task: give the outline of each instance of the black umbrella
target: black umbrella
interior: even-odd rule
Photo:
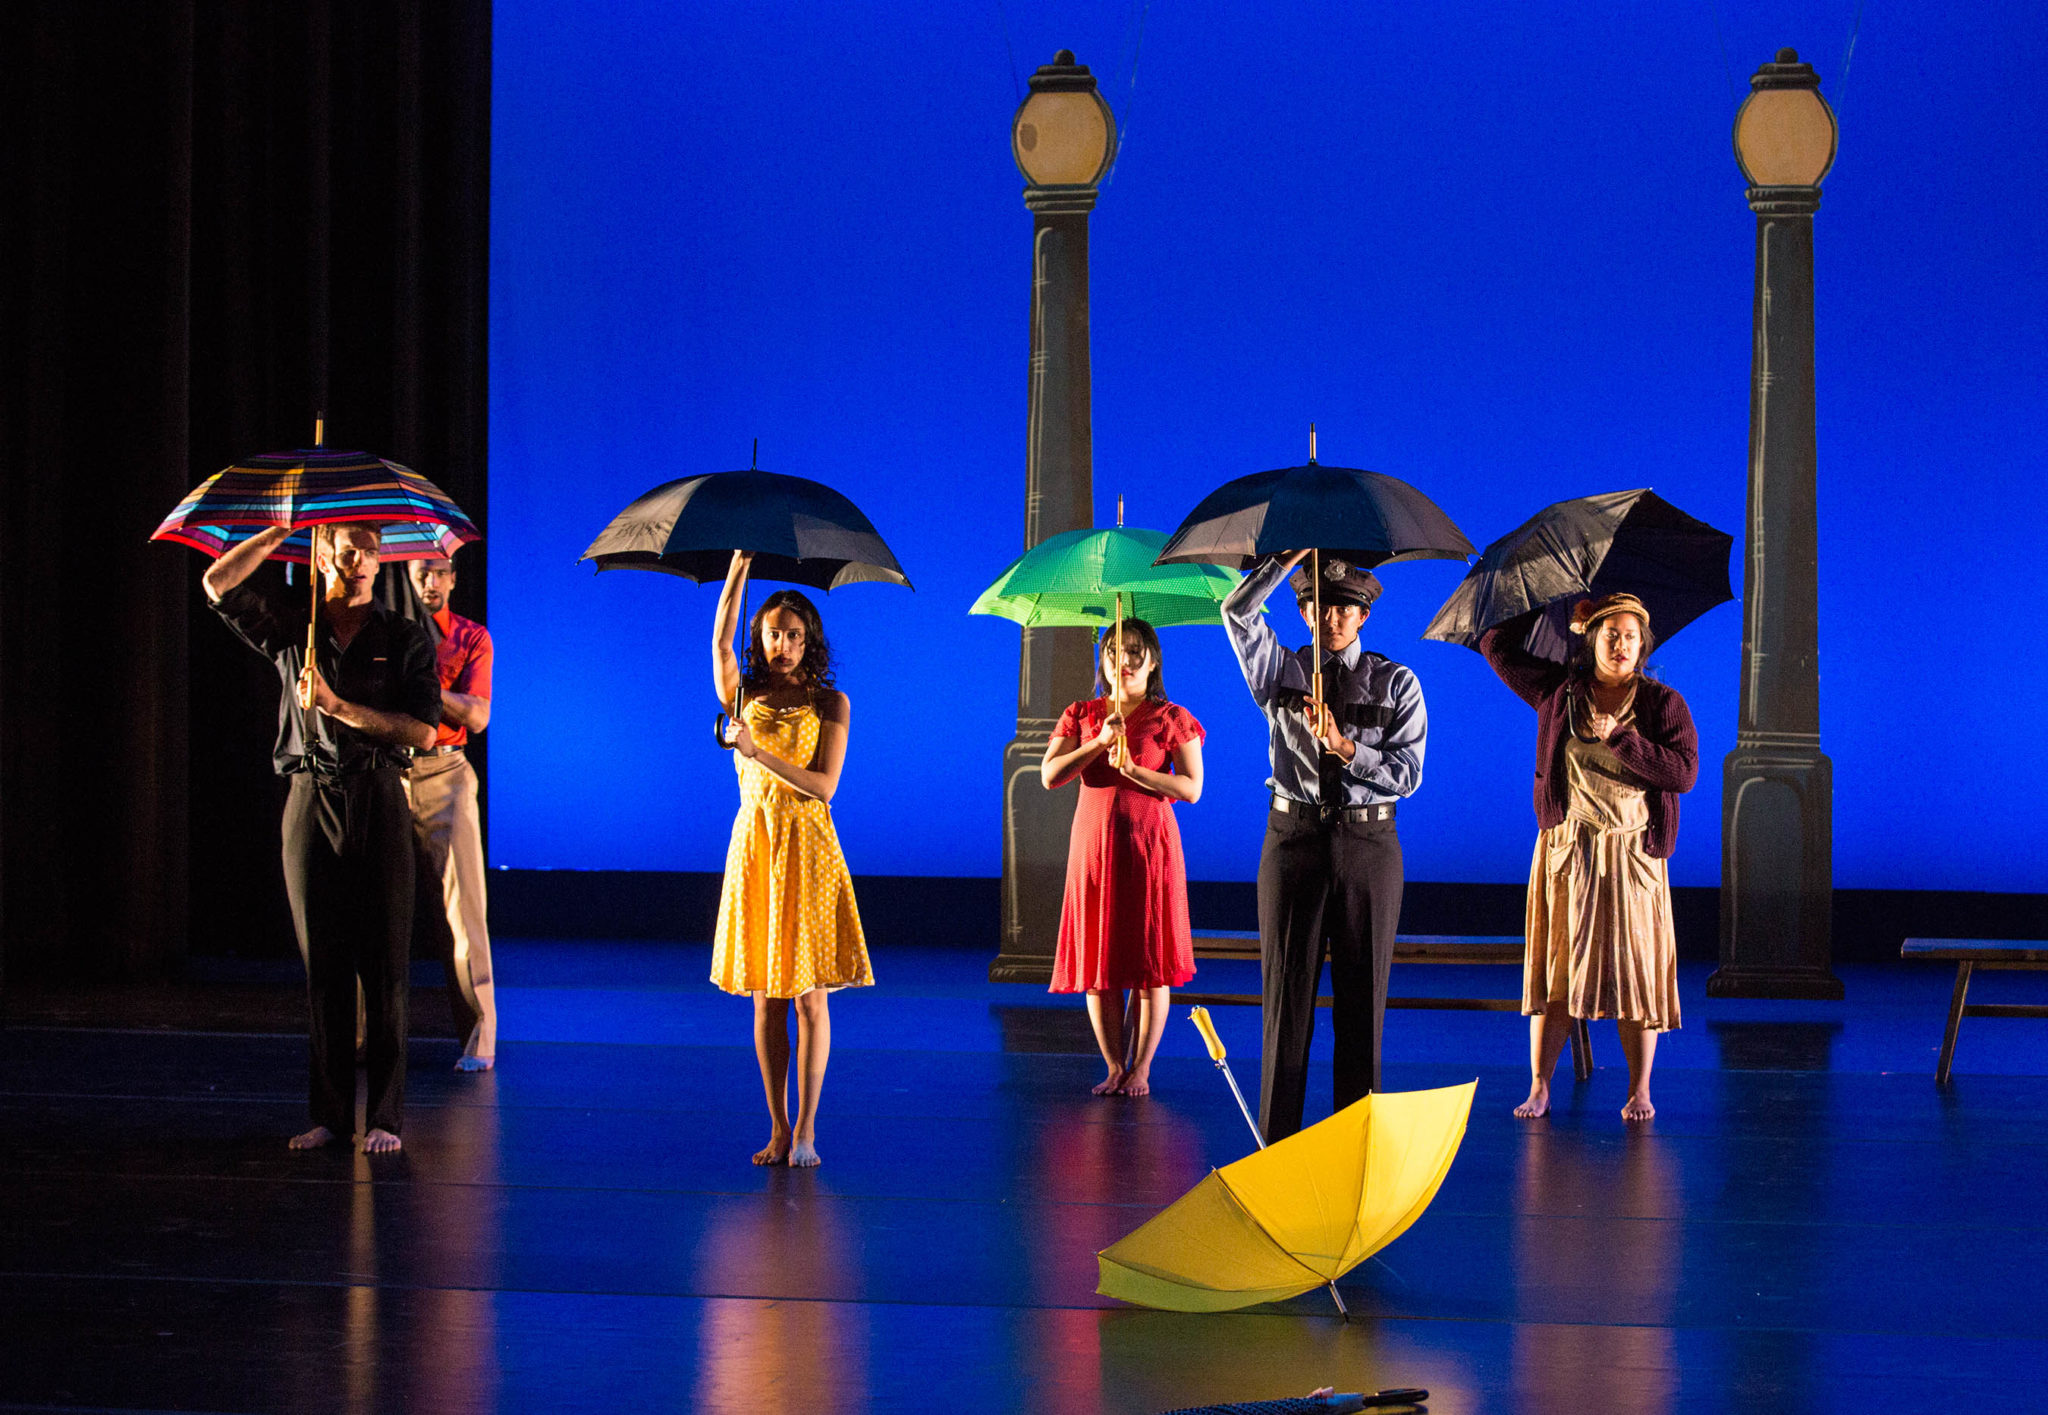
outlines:
[[[677,575],[697,582],[724,581],[735,551],[752,552],[749,586],[754,578],[781,580],[827,591],[852,583],[878,581],[912,588],[896,559],[865,515],[840,493],[813,480],[752,469],[678,479],[649,490],[618,514],[579,559],[594,561],[599,570],[638,569]],[[732,748],[723,711],[713,725],[719,746]],[[750,623],[743,598],[740,625]]]
[[[1312,427],[1308,464],[1237,477],[1203,499],[1168,540],[1154,563],[1191,562],[1223,564],[1243,571],[1260,557],[1308,548],[1316,552],[1310,572],[1314,594],[1312,615],[1320,623],[1321,556],[1327,555],[1367,569],[1396,561],[1427,558],[1466,559],[1475,548],[1442,510],[1415,487],[1397,478],[1368,470],[1319,465]],[[1322,703],[1322,652],[1318,633],[1311,697]]]
[[[1569,660],[1574,646],[1568,627],[1574,602],[1624,590],[1640,598],[1650,613],[1652,631],[1663,642],[1709,609],[1733,599],[1728,570],[1733,537],[1675,508],[1646,488],[1567,500],[1548,507],[1488,547],[1428,626],[1423,637],[1476,648],[1483,631],[1541,607],[1548,611],[1532,624],[1522,647],[1555,663]]]
[[[785,581],[828,591],[856,582],[877,581],[911,587],[897,560],[864,514],[839,492],[809,479],[751,469],[702,475],[669,482],[648,491],[620,512],[579,558],[595,562],[599,570],[642,569],[677,575],[699,582],[723,581],[735,550],[753,553],[752,577]]]
[[[1188,562],[1216,563],[1243,570],[1261,556],[1312,547],[1367,569],[1387,563],[1420,558],[1464,559],[1475,553],[1472,544],[1435,503],[1410,484],[1382,473],[1317,464],[1312,453],[1306,465],[1256,473],[1230,481],[1203,499],[1168,540],[1155,563]]]

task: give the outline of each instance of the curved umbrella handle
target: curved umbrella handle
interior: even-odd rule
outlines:
[[[714,735],[718,746],[726,750],[734,750],[736,746],[736,734],[731,733],[732,724],[727,714],[721,711],[716,716],[714,722]]]

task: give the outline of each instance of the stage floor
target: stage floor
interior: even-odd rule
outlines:
[[[1390,1089],[1480,1081],[1469,1137],[1434,1205],[1408,1234],[1341,1284],[1355,1320],[1340,1324],[1324,1296],[1241,1314],[1193,1317],[1128,1310],[1095,1295],[1095,1253],[1250,1143],[1227,1091],[1178,1013],[1147,1101],[1089,1098],[1097,1072],[1078,1005],[983,981],[985,957],[932,950],[878,951],[879,988],[833,998],[834,1049],[815,1172],[753,1169],[746,1156],[766,1138],[745,1005],[710,989],[700,946],[501,940],[501,1070],[457,1076],[452,1043],[416,1039],[403,1155],[287,1154],[281,1138],[303,1124],[303,1040],[265,1028],[292,1014],[289,984],[255,977],[148,993],[10,990],[0,1080],[0,1409],[259,1411],[1133,1411],[1338,1389],[1428,1386],[1434,1413],[2040,1409],[2048,1336],[2048,1023],[1978,1019],[1965,1023],[1952,1090],[1932,1084],[1949,974],[1905,967],[1845,970],[1846,1005],[1708,1002],[1701,968],[1684,973],[1685,1026],[1659,1054],[1656,1121],[1632,1134],[1617,1119],[1626,1084],[1611,1026],[1595,1025],[1598,1073],[1537,1124],[1509,1117],[1525,1088],[1522,1019],[1501,1014],[1390,1013],[1386,1047]],[[1395,970],[1395,992],[1510,991],[1508,970]],[[1248,1092],[1258,1075],[1255,1013],[1217,1012]],[[2040,977],[1991,977],[1972,1000],[2038,999]],[[1249,971],[1214,965],[1203,987],[1249,986]],[[1325,1066],[1310,1111],[1328,1108]]]

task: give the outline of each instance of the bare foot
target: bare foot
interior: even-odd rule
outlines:
[[[1646,1091],[1632,1092],[1621,1113],[1625,1122],[1637,1122],[1648,1121],[1654,1117],[1655,1110]]]
[[[476,1056],[465,1054],[455,1065],[455,1070],[463,1072],[487,1072],[494,1068],[494,1057]]]
[[[396,1152],[402,1148],[402,1140],[398,1135],[381,1128],[372,1128],[365,1134],[362,1144],[363,1153],[383,1153]]]
[[[326,1126],[317,1126],[309,1130],[288,1139],[288,1148],[295,1151],[308,1150],[325,1147],[335,1142],[337,1136]]]
[[[1116,1093],[1129,1097],[1142,1097],[1150,1094],[1149,1079],[1149,1067],[1139,1067],[1127,1073]]]
[[[779,1166],[788,1162],[792,1143],[788,1134],[778,1132],[771,1135],[771,1140],[766,1146],[751,1157],[751,1162],[757,1166]]]
[[[1091,1087],[1091,1095],[1103,1096],[1117,1093],[1123,1083],[1125,1074],[1121,1069],[1111,1068],[1104,1080]]]
[[[1549,1107],[1549,1088],[1547,1083],[1539,1081],[1533,1083],[1529,1096],[1522,1104],[1516,1107],[1513,1113],[1516,1118],[1527,1119],[1539,1118],[1547,1114]]]
[[[821,1162],[813,1141],[795,1141],[791,1146],[788,1157],[788,1164],[792,1167],[803,1168],[818,1167]]]

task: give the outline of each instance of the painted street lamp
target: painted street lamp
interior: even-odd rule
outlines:
[[[1817,597],[1817,515],[1812,230],[1822,182],[1836,155],[1836,126],[1814,70],[1788,48],[1758,71],[1734,124],[1734,146],[1757,220],[1741,689],[1736,747],[1724,760],[1720,967],[1708,980],[1709,996],[1840,999],[1844,988],[1831,971],[1831,766],[1820,745]]]
[[[1030,93],[1012,120],[1012,153],[1027,183],[1022,199],[1034,218],[1024,542],[1026,550],[1051,536],[1092,526],[1092,452],[1087,219],[1116,151],[1115,121],[1089,70],[1064,49],[1030,79]],[[991,980],[1044,982],[1050,977],[1059,924],[1074,791],[1046,792],[1039,782],[1039,763],[1064,705],[1093,695],[1093,646],[1087,629],[1041,628],[1022,632],[1016,736],[1005,750],[1001,951],[990,967]]]

